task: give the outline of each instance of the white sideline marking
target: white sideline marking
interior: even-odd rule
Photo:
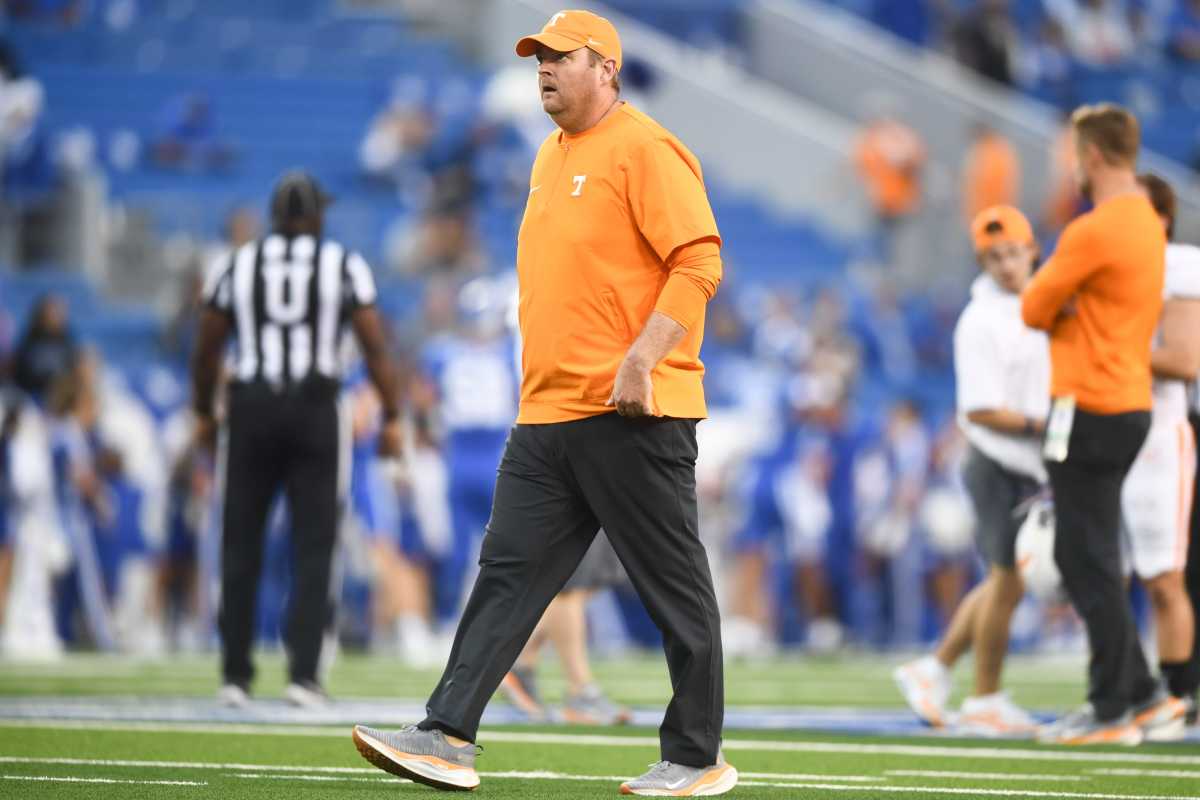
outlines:
[[[1026,797],[1035,798],[1082,798],[1090,800],[1200,800],[1195,796],[1159,795],[1107,794],[1084,792],[1071,792],[957,787],[953,788],[920,786],[908,787],[874,785],[869,788],[873,792],[967,795],[978,796]],[[815,789],[829,791],[862,791],[862,787],[839,784],[815,783],[770,784],[772,785],[793,788]],[[759,785],[752,782],[738,785]]]
[[[1154,795],[1106,794],[1097,793],[1045,791],[959,787],[952,788],[919,786],[902,787],[873,784],[869,790],[873,792],[936,794],[1041,798],[1079,798],[1083,800],[1200,800],[1198,797]],[[625,779],[606,776],[576,775],[561,773],[531,772],[508,772],[504,773],[480,773],[481,777],[516,778],[543,780],[586,781],[620,781]],[[864,791],[862,786],[831,783],[803,782],[771,782],[750,780],[738,782],[738,787],[789,788],[798,788],[834,791]],[[292,779],[334,782],[382,782],[378,780],[335,776],[259,775],[238,772],[234,777],[246,779]]]
[[[865,744],[743,739],[725,739],[723,749],[749,751],[903,756],[1063,762],[1151,764],[1200,766],[1200,755],[1172,755],[1157,753],[1086,751],[1058,749],[998,748],[992,747],[936,745]],[[350,727],[191,723],[131,722],[110,722],[87,720],[52,720],[8,719],[0,717],[0,727],[38,728],[42,729],[193,733],[229,735],[262,735],[347,738]],[[483,730],[480,736],[481,741],[526,744],[547,744],[561,746],[659,748],[657,737],[556,733],[552,734]]]
[[[0,763],[116,767],[172,768],[177,769],[212,769],[345,774],[372,774],[381,773],[378,769],[371,767],[356,767],[277,765],[199,762],[110,759],[92,759],[61,757],[44,757],[0,756]]]
[[[887,776],[906,777],[960,778],[975,780],[1019,780],[1057,782],[1081,782],[1090,778],[1080,776],[1045,774],[995,773],[967,772],[931,770],[887,770],[883,773]]]
[[[306,767],[279,765],[227,764],[192,762],[111,760],[96,759],[3,757],[0,761],[13,763],[63,764],[85,766],[134,766],[215,769],[259,770],[234,772],[229,776],[244,779],[291,780],[326,782],[411,783],[381,773],[370,768],[328,767]],[[1095,800],[1200,800],[1196,797],[1114,794],[955,787],[902,787],[876,784],[870,788],[877,792],[1028,797],[1091,798]],[[745,773],[742,777],[780,779],[775,781],[743,780],[739,785],[751,787],[799,788],[838,791],[861,790],[859,786],[828,782],[832,780],[853,781],[880,780],[866,776],[827,776],[820,782],[788,782],[786,773]],[[482,778],[609,782],[618,782],[627,779],[621,776],[583,775],[542,771],[480,772]],[[117,784],[205,786],[207,782],[185,781],[153,781],[101,778],[1,775],[3,779],[38,781]],[[1032,778],[1052,780],[1071,780],[1072,776],[1030,776],[971,773],[895,770],[887,774],[897,775],[972,778]],[[374,777],[356,777],[363,772],[372,773]],[[1103,770],[1098,772],[1122,773],[1122,770]],[[1178,773],[1186,778],[1197,773]],[[312,774],[332,772],[341,774]]]
[[[879,782],[885,779],[875,776],[853,775],[786,773],[756,772],[747,772],[738,770],[739,778],[784,780],[789,781],[804,781],[809,780],[849,782],[854,783]]]
[[[224,777],[244,779],[275,780],[290,780],[316,782],[346,782],[369,783],[392,783],[415,787],[419,785],[405,779],[391,777],[379,770],[373,770],[379,773],[378,777],[352,777],[321,775],[295,774],[271,774],[240,772],[230,773]]]
[[[629,780],[631,776],[613,776],[583,775],[545,771],[507,771],[503,772],[479,772],[480,777],[595,781],[618,782]],[[739,778],[762,778],[780,781],[793,780],[813,780],[863,782],[875,782],[884,780],[883,778],[859,775],[840,776],[836,775],[797,775],[782,773],[749,773],[739,771]],[[776,783],[769,784],[739,781],[740,785],[789,785]]]
[[[246,779],[294,780],[324,782],[371,782],[410,783],[381,774],[372,768],[328,767],[310,767],[278,765],[222,764],[218,763],[23,757],[0,757],[3,763],[28,763],[88,766],[129,766],[249,770],[232,773],[231,777]],[[892,793],[967,794],[1038,798],[1042,797],[1089,798],[1100,800],[1199,800],[1195,797],[1058,792],[1004,789],[881,786],[875,783],[871,790]],[[744,786],[833,790],[859,790],[857,786],[827,781],[873,781],[878,779],[865,776],[829,776],[818,782],[792,782],[786,773],[744,773],[743,778],[777,778],[773,781],[747,780],[740,783]],[[481,778],[619,782],[627,778],[620,776],[584,775],[542,771],[480,772]],[[3,779],[16,780],[122,784],[205,786],[207,782],[183,781],[147,781],[121,779],[2,775]],[[1037,776],[976,773],[893,770],[886,774],[899,776],[996,779],[1083,780],[1072,776]],[[1155,771],[1099,770],[1106,775]],[[353,777],[344,773],[374,773],[374,777]],[[1183,777],[1191,777],[1198,773],[1178,773]]]
[[[24,781],[111,784],[155,785],[174,786],[207,786],[208,782],[161,780],[143,780],[96,778],[88,778],[64,776],[33,776],[0,774],[0,779]]]
[[[1090,770],[1093,774],[1108,776],[1133,777],[1194,778],[1200,778],[1200,772],[1194,771],[1118,768],[1102,769]]]
[[[244,776],[246,772],[278,772],[278,775],[262,775],[258,777],[293,778],[302,781],[338,781],[342,775],[374,775],[378,778],[353,778],[353,780],[378,780],[387,776],[372,766],[305,766],[282,764],[250,764],[203,762],[155,762],[151,760],[141,760],[102,758],[79,758],[28,756],[0,756],[0,764],[53,764],[63,766],[141,766],[152,769],[210,770],[236,770],[232,775]],[[758,778],[772,778],[777,781],[843,781],[860,783],[880,781],[884,778],[861,775],[802,775],[789,772],[740,772],[741,777]],[[627,781],[630,776],[614,775],[570,775],[565,772],[531,771],[509,771],[499,772],[479,772],[482,777],[511,777],[571,779],[577,781]],[[391,779],[403,783],[409,783],[401,778]]]

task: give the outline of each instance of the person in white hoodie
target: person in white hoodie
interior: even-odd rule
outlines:
[[[972,222],[971,235],[983,273],[972,285],[971,300],[960,317],[954,335],[958,421],[971,447],[962,474],[975,511],[977,544],[988,565],[987,577],[961,601],[935,653],[898,667],[893,675],[907,702],[922,720],[934,727],[945,727],[952,720],[947,710],[951,668],[968,649],[975,648],[974,693],[964,701],[957,723],[962,731],[991,736],[1032,735],[1037,723],[999,688],[1012,616],[1025,591],[1015,561],[1016,536],[1023,520],[1017,511],[1047,480],[1040,453],[1040,441],[1050,404],[1050,364],[1048,343],[1044,333],[1026,327],[1021,318],[1020,295],[1031,276],[1040,252],[1028,220],[1016,207],[998,206],[983,210]]]

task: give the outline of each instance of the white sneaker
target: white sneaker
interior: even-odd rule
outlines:
[[[250,702],[250,697],[247,691],[242,687],[236,684],[228,683],[221,686],[217,693],[217,700],[220,705],[229,708],[245,708],[249,706]]]
[[[1013,703],[1006,692],[998,692],[990,695],[969,697],[964,700],[957,723],[964,733],[990,737],[1007,737],[1030,736],[1036,733],[1038,725],[1037,721],[1023,709]]]
[[[1163,688],[1151,698],[1133,709],[1134,724],[1141,728],[1147,741],[1179,741],[1186,737],[1186,718],[1189,708],[1184,700],[1170,695]]]
[[[844,631],[841,625],[836,620],[826,617],[819,617],[812,620],[809,626],[806,643],[809,650],[815,654],[822,655],[831,655],[840,649],[844,641]]]
[[[945,727],[949,720],[946,707],[951,690],[951,681],[949,672],[934,656],[926,656],[898,667],[893,671],[893,678],[906,702],[922,721],[935,728]]]
[[[757,660],[769,657],[773,654],[774,647],[770,636],[757,622],[741,616],[733,616],[722,621],[722,647],[726,657],[732,660]]]
[[[406,615],[397,620],[396,627],[400,656],[405,664],[415,669],[431,669],[444,665],[446,660],[442,656],[438,642],[428,622],[416,615]]]
[[[322,708],[331,704],[328,696],[318,684],[309,682],[303,683],[291,683],[285,688],[284,699],[290,704],[299,708]]]

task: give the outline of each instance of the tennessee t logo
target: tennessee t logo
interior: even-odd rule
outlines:
[[[551,27],[555,25],[561,18],[565,18],[566,14],[565,12],[558,12],[553,15],[550,20],[545,27]]]
[[[581,196],[583,186],[586,181],[587,177],[586,175],[577,175],[572,178],[575,185],[575,189],[570,196],[576,197]]]

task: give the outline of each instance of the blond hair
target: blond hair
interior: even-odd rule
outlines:
[[[1115,166],[1135,165],[1140,147],[1140,127],[1136,117],[1124,107],[1110,103],[1080,106],[1071,116],[1071,124],[1080,146],[1091,144],[1095,146],[1108,164]]]

